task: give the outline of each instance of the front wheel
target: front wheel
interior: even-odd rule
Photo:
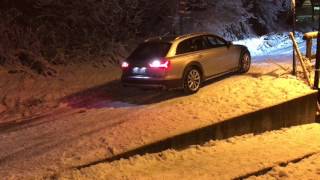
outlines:
[[[239,71],[240,73],[244,73],[248,72],[251,66],[251,56],[249,52],[247,51],[243,51],[245,52],[241,53],[240,62],[240,67]]]
[[[196,68],[194,67],[188,68],[184,76],[183,81],[183,88],[185,93],[190,94],[196,93],[199,89],[200,89],[202,80],[200,71]]]

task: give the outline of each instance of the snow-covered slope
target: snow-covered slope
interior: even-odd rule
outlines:
[[[289,17],[290,7],[290,0],[240,0],[230,1],[212,0],[208,2],[207,10],[196,11],[191,14],[191,19],[187,20],[185,31],[189,32],[192,31],[209,31],[222,36],[230,40],[235,40],[264,35],[273,32],[284,31],[288,29],[287,21]]]
[[[274,33],[266,35],[259,37],[255,37],[237,41],[232,42],[235,44],[239,44],[247,46],[252,56],[256,56],[277,55],[287,55],[287,54],[291,55],[292,53],[292,42],[287,31],[283,33]],[[301,38],[303,37],[303,33],[299,32],[297,33],[296,34],[296,39],[299,45],[305,41]]]

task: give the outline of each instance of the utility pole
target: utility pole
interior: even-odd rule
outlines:
[[[178,0],[178,9],[179,25],[179,31],[180,35],[184,33],[184,24],[185,16],[189,14],[190,14],[189,5],[189,4],[188,0]]]
[[[296,24],[296,1],[294,0],[292,0],[291,7],[292,5],[292,20],[293,18],[292,26],[293,36],[295,36]],[[293,47],[293,54],[292,69],[292,74],[295,75],[296,75],[296,55],[294,49],[294,44]]]

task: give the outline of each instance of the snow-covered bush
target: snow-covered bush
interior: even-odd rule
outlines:
[[[290,18],[290,0],[234,0],[230,1],[214,0],[206,0],[207,7],[201,11],[193,11],[190,15],[191,18],[186,18],[186,23],[185,32],[200,31],[209,31],[222,36],[230,40],[235,40],[248,38],[256,36],[261,36],[273,32],[285,31],[289,28],[288,21]]]

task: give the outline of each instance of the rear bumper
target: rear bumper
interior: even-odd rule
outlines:
[[[121,80],[122,84],[128,86],[138,87],[157,88],[162,88],[167,89],[178,88],[182,87],[182,80],[178,79],[173,80],[157,79],[150,78],[146,77],[122,77]]]

